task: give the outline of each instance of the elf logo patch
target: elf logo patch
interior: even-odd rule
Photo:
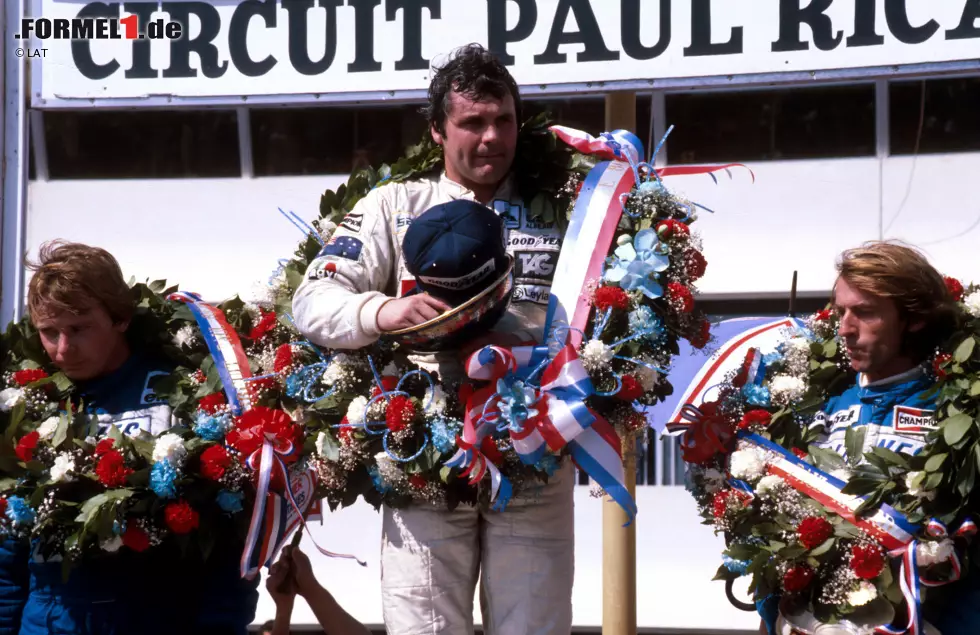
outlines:
[[[935,411],[931,410],[925,410],[903,406],[896,406],[894,409],[894,428],[896,432],[915,434],[926,434],[931,431],[937,429],[935,418]]]
[[[351,212],[347,214],[340,224],[340,227],[343,227],[355,233],[359,232],[362,226],[363,220],[363,214]]]
[[[337,268],[336,263],[330,261],[326,259],[319,259],[313,263],[309,271],[308,278],[312,280],[325,279],[323,278],[332,279],[336,276]]]

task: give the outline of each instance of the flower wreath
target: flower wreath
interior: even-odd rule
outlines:
[[[615,466],[584,449],[583,431],[596,433],[620,457],[620,437],[645,430],[647,418],[636,408],[660,401],[673,391],[665,376],[682,336],[699,348],[706,346],[710,330],[705,316],[694,308],[695,284],[707,267],[698,236],[690,228],[696,218],[695,205],[672,194],[659,179],[672,169],[656,171],[642,160],[642,146],[631,134],[621,131],[598,138],[552,125],[540,116],[522,125],[517,156],[523,164],[515,169],[530,218],[570,227],[585,210],[614,220],[591,276],[572,291],[588,299],[578,324],[558,323],[542,346],[509,350],[490,346],[464,360],[469,381],[453,385],[405,363],[394,346],[383,341],[356,351],[325,350],[303,341],[294,329],[276,329],[268,344],[291,362],[285,377],[287,393],[304,412],[318,460],[320,490],[331,506],[348,504],[360,494],[377,508],[383,503],[396,508],[420,499],[453,508],[460,503],[486,502],[500,510],[530,482],[549,478],[568,454],[603,487],[617,489],[617,500],[629,510],[632,504],[621,485],[622,463],[617,457]],[[441,148],[427,138],[395,165],[356,173],[346,185],[322,195],[320,217],[309,227],[293,214],[286,214],[306,235],[292,259],[284,260],[269,283],[267,305],[288,316],[291,300],[308,267],[348,212],[373,187],[437,172],[441,167]],[[621,196],[600,208],[583,204],[583,190],[593,190],[592,176],[605,168],[601,160],[618,165],[628,179],[620,179]],[[685,173],[709,173],[720,168],[685,168]],[[487,476],[491,488],[475,487]],[[615,471],[620,477],[596,478]]]
[[[980,341],[980,288],[946,277],[947,286],[958,305],[959,327],[927,364],[936,385],[925,394],[936,397],[935,428],[926,435],[924,450],[913,456],[878,446],[863,454],[864,428],[848,428],[845,441],[846,458],[814,444],[821,432],[810,425],[829,398],[852,386],[856,378],[837,335],[838,319],[828,308],[794,323],[773,353],[750,352],[741,370],[731,374],[717,387],[716,397],[698,407],[687,406],[682,449],[688,468],[688,483],[705,523],[726,536],[727,548],[715,579],[730,581],[748,574],[756,601],[776,595],[783,597],[781,610],[796,613],[803,608],[823,623],[851,622],[879,633],[922,633],[921,603],[927,594],[942,593],[944,586],[961,578],[974,551],[976,527],[971,517],[979,510],[973,491],[980,460],[980,430],[975,423],[980,412],[980,361],[976,344]]]

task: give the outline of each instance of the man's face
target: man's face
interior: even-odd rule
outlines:
[[[840,320],[839,333],[844,342],[853,369],[866,374],[869,380],[873,381],[899,373],[912,367],[902,352],[902,342],[906,329],[906,321],[900,318],[897,307],[893,301],[887,298],[872,295],[856,288],[840,277],[836,283],[834,305]]]
[[[512,165],[516,148],[518,127],[513,96],[508,93],[502,101],[489,96],[479,101],[474,101],[455,92],[449,94],[450,107],[445,123],[445,134],[432,130],[433,139],[443,146],[448,176],[466,187],[481,186],[495,186],[503,180]]]
[[[120,352],[126,346],[124,334],[128,323],[114,323],[106,310],[100,306],[90,306],[77,315],[65,312],[46,313],[36,317],[35,322],[43,347],[56,366],[72,380],[86,380],[94,378],[113,370],[110,366],[119,360]]]

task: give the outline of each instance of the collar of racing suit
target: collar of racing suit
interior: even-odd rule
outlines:
[[[441,186],[447,191],[449,195],[455,199],[460,199],[475,200],[475,194],[469,189],[448,177],[444,169],[440,174],[439,181]],[[494,195],[494,200],[499,199],[503,199],[509,201],[514,189],[514,180],[513,173],[509,172],[499,186]]]
[[[861,402],[877,408],[891,409],[896,404],[903,403],[918,393],[926,391],[934,382],[920,365],[905,372],[873,382],[861,381],[865,378],[863,374],[858,377],[858,396]]]

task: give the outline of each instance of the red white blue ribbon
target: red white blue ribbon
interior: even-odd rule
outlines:
[[[463,432],[459,441],[460,449],[447,465],[468,468],[469,474],[482,477],[482,472],[493,464],[479,451],[479,447],[494,430],[509,429],[509,437],[516,453],[525,464],[534,465],[550,450],[556,453],[567,446],[575,463],[595,480],[628,514],[631,522],[636,512],[636,505],[626,487],[621,455],[621,441],[611,424],[587,407],[585,400],[594,393],[594,387],[573,346],[566,344],[553,358],[549,358],[547,346],[508,348],[488,346],[470,356],[465,363],[466,373],[473,379],[490,381],[491,385],[474,392],[467,401]],[[529,416],[521,421],[509,421],[505,415],[506,403],[515,385],[529,395]]]

